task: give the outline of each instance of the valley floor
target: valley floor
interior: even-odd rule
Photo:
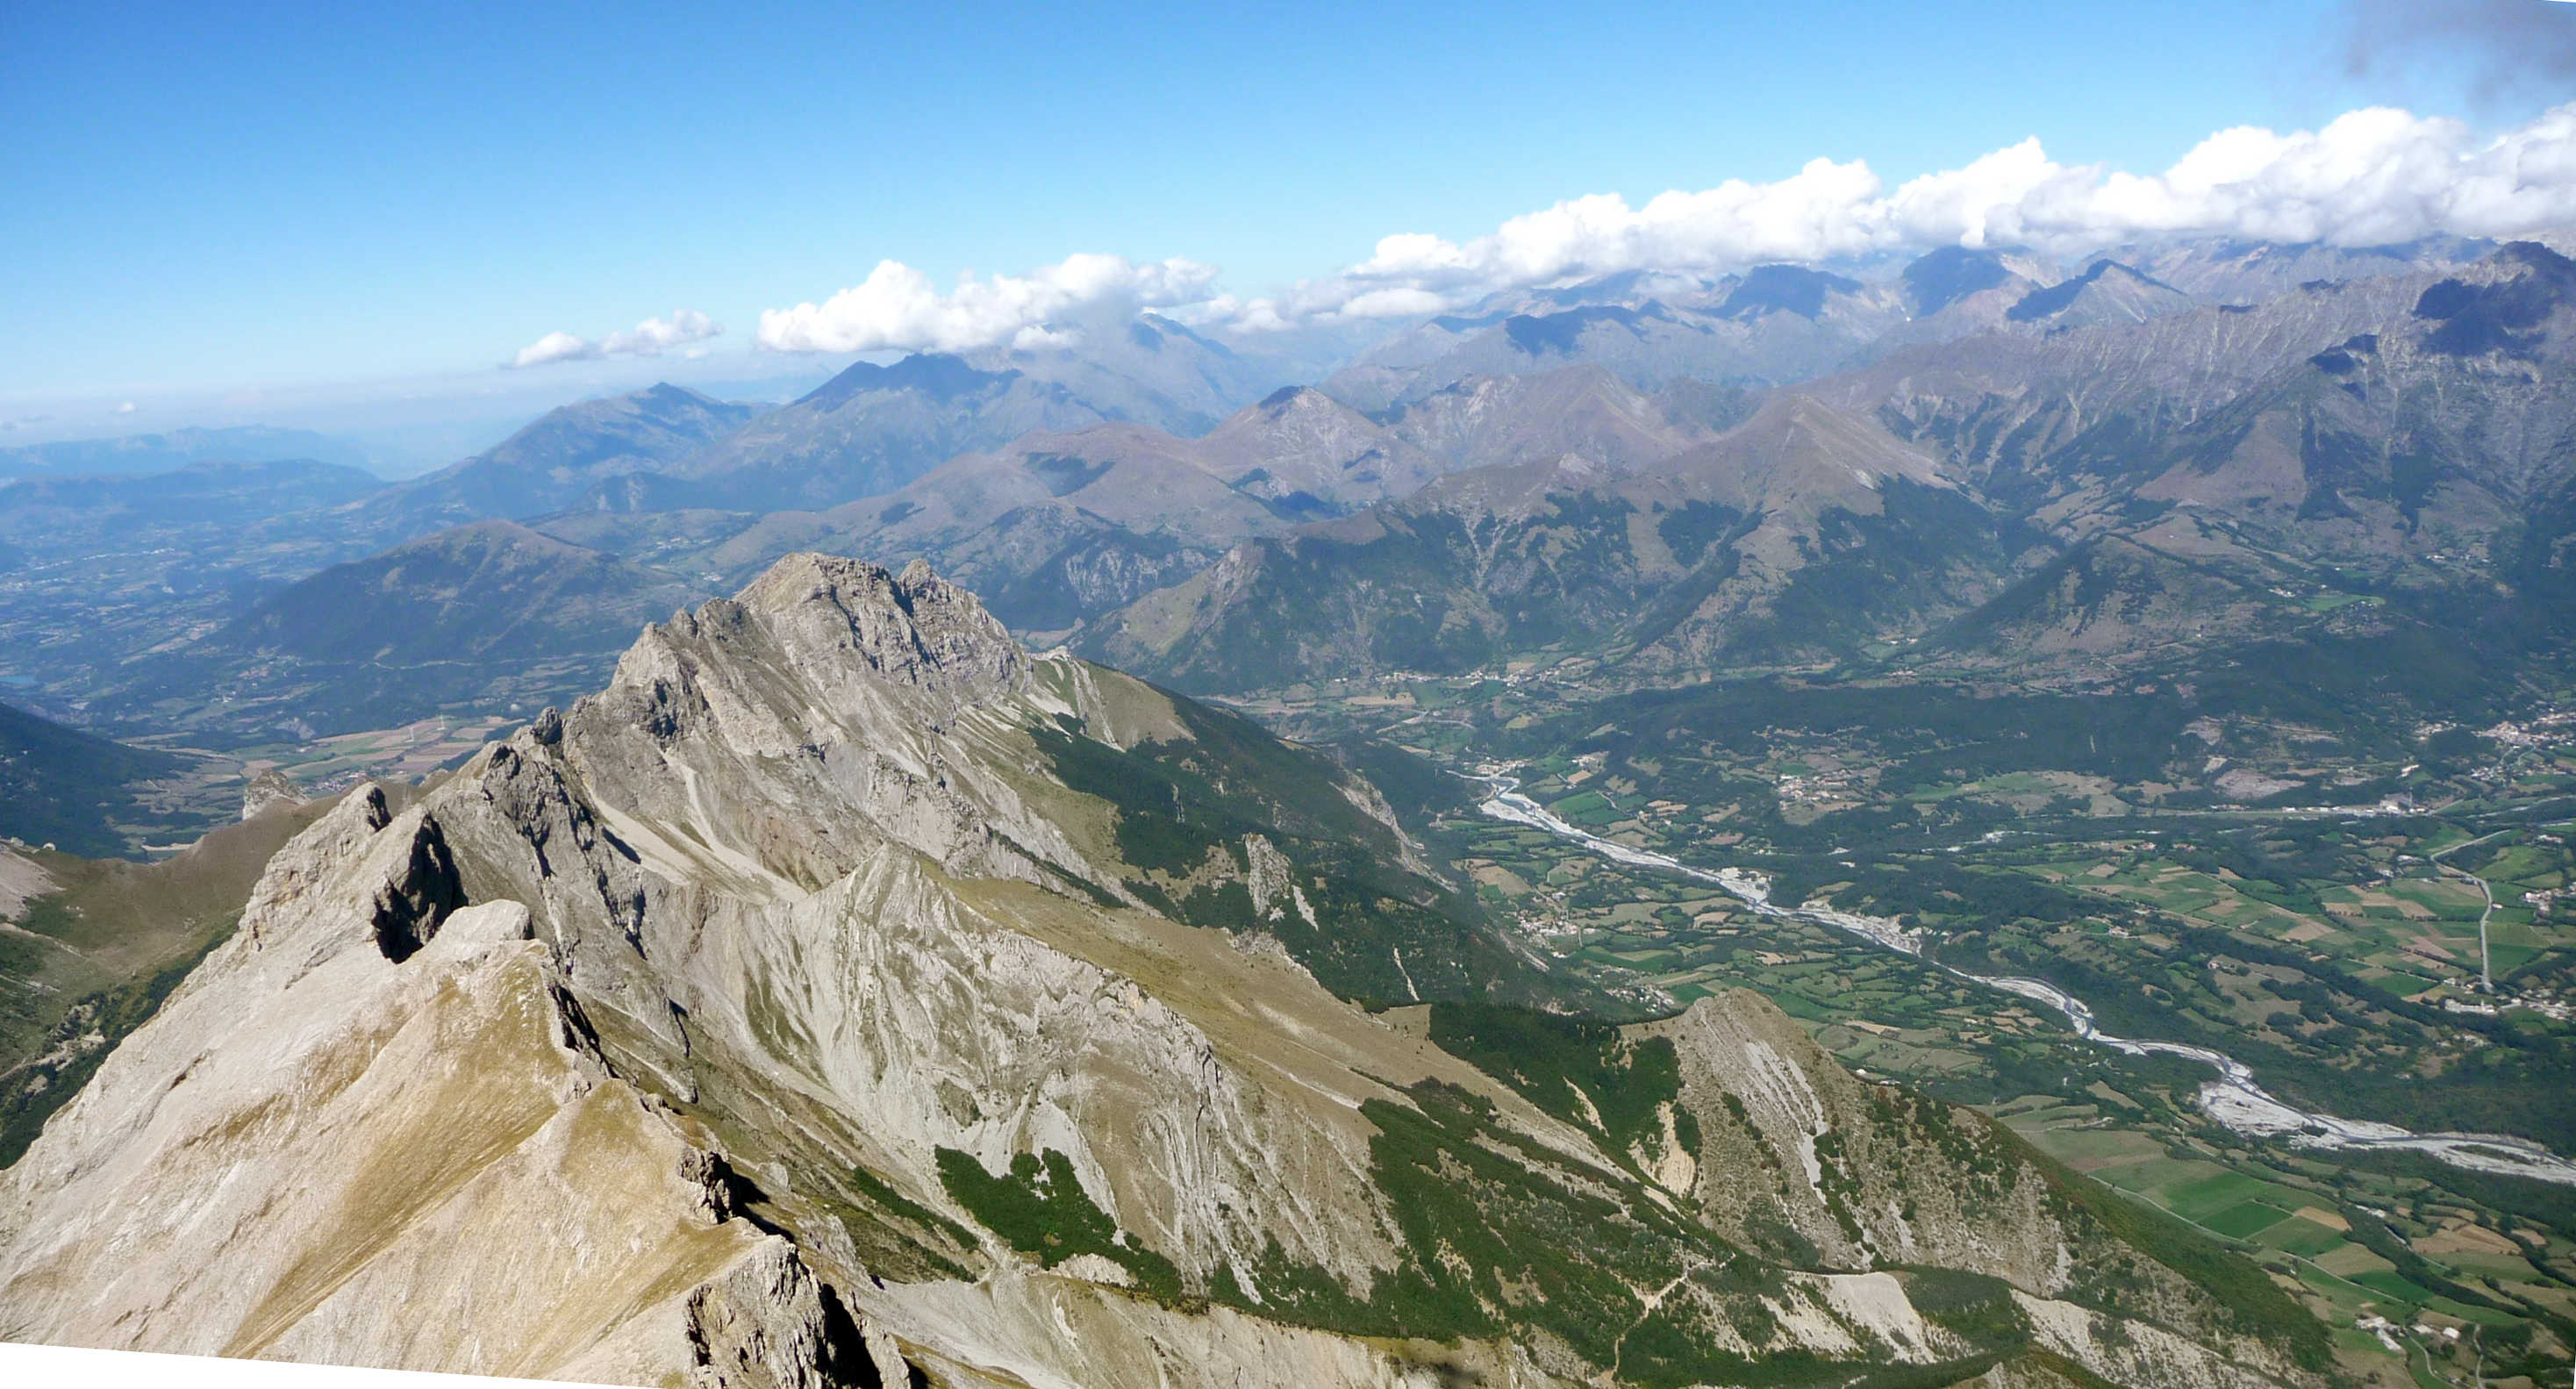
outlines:
[[[1768,995],[1849,1066],[1982,1108],[2055,1158],[2238,1247],[2338,1328],[2343,1346],[2430,1385],[2557,1383],[2576,1338],[2576,1186],[2448,1166],[2421,1152],[2319,1148],[2212,1118],[2210,1066],[2177,1055],[2127,1055],[2086,1042],[2046,1000],[2001,994],[1961,973],[2034,976],[2090,1004],[2104,1033],[2178,1041],[2243,1059],[2265,1087],[2304,1109],[2412,1129],[2517,1135],[2554,1171],[2576,1147],[2576,1118],[2561,1092],[2576,1034],[2576,918],[2558,914],[2576,872],[2576,751],[2549,712],[2483,732],[2468,764],[2431,768],[2310,754],[2282,789],[2346,780],[2358,793],[2320,805],[2242,806],[2085,769],[1978,767],[1994,729],[1953,736],[1939,748],[1891,747],[1883,730],[1723,729],[1676,716],[1644,732],[1602,712],[1635,709],[1542,681],[1410,679],[1291,691],[1246,702],[1266,718],[1315,738],[1364,733],[1421,753],[1456,784],[1421,788],[1419,808],[1491,904],[1557,969],[1604,984],[1645,1015],[1740,986]],[[1595,846],[1481,810],[1492,774],[1508,771],[1545,814],[1600,839]],[[1742,883],[1655,865],[1666,854],[1697,870],[1738,865],[1783,903],[1829,910],[1786,914],[1747,902]],[[2469,1166],[2515,1167],[2463,1144]]]

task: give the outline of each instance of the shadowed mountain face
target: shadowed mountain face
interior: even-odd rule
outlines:
[[[171,754],[129,747],[76,730],[13,707],[0,704],[0,835],[20,839],[32,845],[57,844],[67,853],[107,858],[136,851],[143,838],[166,838],[170,827],[143,802],[148,784],[178,776],[188,760]]]
[[[1935,249],[1907,265],[1901,276],[1916,316],[1932,315],[1969,295],[2004,285],[2013,275],[1996,252],[1959,247]]]
[[[2051,286],[2033,290],[2016,301],[2005,315],[2008,322],[2063,327],[2100,323],[2136,322],[2192,307],[2191,297],[2132,268],[2109,260],[2097,260],[2080,274]]]
[[[0,1316],[15,1334],[56,1343],[725,1389],[908,1383],[1160,1385],[1171,1372],[1259,1389],[1326,1384],[1663,1385],[1776,1376],[1822,1389],[1897,1367],[1915,1384],[2027,1364],[2047,1383],[2210,1389],[2327,1385],[2327,1332],[2244,1259],[2053,1166],[1982,1116],[1851,1076],[1779,1009],[1741,992],[1630,1026],[1519,1006],[1599,1005],[1506,938],[1361,777],[1320,754],[1102,667],[1021,649],[971,596],[929,573],[797,554],[738,593],[645,629],[601,691],[490,746],[411,804],[361,786],[276,853],[229,935],[109,1051],[0,1181]]]
[[[1830,298],[1855,296],[1863,292],[1862,283],[1843,276],[1797,266],[1775,265],[1754,268],[1741,277],[1715,311],[1721,317],[1736,319],[1758,318],[1773,313],[1788,313],[1813,321],[1825,315]]]

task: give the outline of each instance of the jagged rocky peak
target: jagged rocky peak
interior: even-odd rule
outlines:
[[[868,705],[890,692],[937,725],[964,708],[1025,690],[1030,675],[1028,655],[971,592],[936,575],[918,559],[898,573],[864,561],[809,552],[785,556],[730,600],[716,600],[648,629],[622,663],[606,698],[637,694],[666,702],[674,679],[693,687],[709,658],[719,658],[741,676],[764,669],[787,684],[822,697],[823,710]]]
[[[279,769],[272,767],[263,770],[254,775],[245,787],[240,817],[244,821],[251,820],[273,809],[298,805],[304,798],[301,789]]]
[[[2537,359],[2554,320],[2563,325],[2565,311],[2576,302],[2576,262],[2537,242],[2514,242],[2488,258],[2426,288],[2413,308],[2415,317],[2431,325],[2423,344],[2435,352],[2467,358],[2499,352],[2509,357]]]
[[[873,673],[921,688],[984,697],[1018,689],[1025,676],[1026,654],[972,593],[935,575],[927,563],[916,558],[897,574],[863,561],[803,552],[783,558],[745,589],[737,600],[744,608],[768,616],[771,628],[801,656],[841,649],[859,656]]]
[[[1036,873],[1014,843],[1067,865],[1082,859],[1052,826],[1030,816],[1018,799],[1014,758],[991,759],[954,735],[970,723],[991,735],[1065,705],[1040,689],[1034,661],[972,594],[916,562],[899,572],[854,559],[806,553],[784,557],[740,592],[647,628],[623,658],[607,689],[553,721],[542,721],[495,755],[575,765],[596,794],[634,814],[684,825],[699,843],[732,845],[737,859],[803,884],[829,882],[888,840],[963,874],[1026,878]]]

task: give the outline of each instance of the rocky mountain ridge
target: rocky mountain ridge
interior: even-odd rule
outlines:
[[[745,577],[786,550],[805,546],[890,559],[923,557],[987,594],[997,611],[1018,630],[1057,634],[1206,567],[1232,543],[1414,492],[1448,473],[1506,464],[1584,458],[1618,469],[1642,466],[1709,437],[1681,403],[1642,396],[1595,366],[1535,376],[1472,380],[1425,398],[1388,420],[1369,419],[1314,388],[1285,388],[1241,410],[1201,438],[1184,438],[1128,422],[1026,435],[997,450],[955,458],[891,494],[815,513],[785,512],[745,523],[723,540],[674,563]]]
[[[2025,335],[1994,333],[1892,351],[1864,369],[1773,394],[1750,418],[1703,446],[1628,470],[1489,470],[1459,474],[1358,517],[1249,540],[1218,565],[1097,622],[1081,639],[1110,660],[1206,689],[1232,689],[1394,669],[1463,671],[1510,660],[1617,662],[1635,678],[1838,662],[1902,650],[1908,661],[2137,657],[2171,647],[2176,626],[2222,617],[2229,637],[2283,636],[2318,627],[2308,603],[2341,593],[2472,594],[2484,572],[2532,594],[2558,591],[2559,495],[2571,485],[2563,381],[2571,263],[2541,245],[2513,245],[2467,267],[2300,288],[2257,305],[2203,307]],[[2041,595],[2080,555],[2123,555],[2113,589],[2086,588],[2075,612]]]
[[[1242,1383],[1690,1384],[1767,1359],[1823,1384],[1891,1362],[1932,1375],[2065,1363],[2140,1386],[2314,1383],[2314,1331],[2196,1287],[1983,1121],[1860,1088],[1756,999],[1734,998],[1640,1030],[1578,1025],[1554,1051],[1493,1051],[1499,957],[1459,975],[1458,936],[1434,951],[1439,883],[1365,781],[1107,669],[1022,650],[971,596],[927,571],[792,555],[741,592],[646,630],[601,694],[540,718],[410,803],[355,792],[273,859],[231,935],[0,1176],[0,1336],[408,1367],[712,1385],[1160,1383],[1170,1373]],[[1896,1152],[1937,1129],[1959,1168],[1906,1165],[1903,1180],[1957,1184],[1960,1204],[1857,1215],[1826,1167],[1786,1179],[1863,1232],[1789,1268],[1744,1246],[1748,1219],[1700,1221],[1749,1141],[1798,1164],[1831,1133]],[[1376,979],[1429,999],[1428,1030],[1350,1003]],[[1957,1256],[1963,1285],[1894,1264]],[[1388,945],[1383,974],[1360,974],[1347,945]]]

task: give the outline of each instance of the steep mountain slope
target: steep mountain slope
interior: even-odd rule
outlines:
[[[1712,434],[1710,414],[1723,421],[1741,407],[1730,399],[1709,412],[1678,391],[1649,397],[1629,388],[1601,366],[1579,366],[1515,376],[1466,378],[1407,402],[1391,415],[1390,433],[1434,458],[1439,475],[1481,467],[1554,462],[1570,454],[1619,472],[1644,466],[1683,451]],[[1409,495],[1416,487],[1389,487],[1383,495],[1390,500]]]
[[[1022,652],[968,595],[928,574],[798,555],[742,592],[645,631],[604,693],[498,743],[407,809],[363,788],[278,854],[241,923],[0,1178],[0,1335],[81,1343],[644,1383],[1033,1385],[1413,1383],[1677,1385],[1758,1375],[1783,1384],[1956,1382],[2012,1357],[2048,1356],[2147,1389],[2322,1383],[2324,1333],[2246,1266],[2177,1228],[2120,1226],[1983,1120],[1855,1083],[1760,1002],[1739,997],[1627,1031],[1499,1006],[1568,1001],[1515,949],[1462,956],[1490,928],[1441,913],[1444,893],[1365,784],[1311,754],[1096,666]],[[1704,1223],[1695,1204],[1748,1144],[1774,1152],[1787,1192]],[[1729,1242],[1758,1227],[1817,1228],[1802,1201],[1863,1223],[1794,1268]],[[1919,1205],[1853,1217],[1839,1153],[1877,1152]],[[1377,980],[1434,1002],[1380,1017],[1350,1004]]]
[[[0,845],[0,1009],[0,1167],[16,1160],[54,1110],[70,1099],[125,1034],[144,1021],[187,972],[233,929],[256,881],[279,848],[327,810],[327,802],[302,803],[289,796],[207,834],[176,856],[148,864]]]
[[[450,705],[499,712],[515,704],[532,708],[596,682],[638,625],[702,596],[689,583],[501,521],[484,521],[442,532],[362,560],[333,566],[276,593],[216,630],[137,662],[101,701],[109,714],[246,735],[281,720],[305,737],[402,723]]]
[[[360,528],[381,544],[397,543],[444,528],[487,519],[521,520],[579,505],[605,505],[622,498],[621,483],[706,449],[760,414],[762,407],[718,401],[679,386],[663,383],[626,395],[582,402],[553,410],[482,454],[398,486],[337,522]]]
[[[2149,391],[2091,400],[2053,376],[2004,398],[1890,401],[1888,418],[1922,445],[1941,448],[1999,504],[2028,512],[2079,544],[2098,536],[2125,536],[2130,554],[2162,556],[2152,567],[2088,559],[2080,606],[2125,612],[2118,648],[2144,657],[2182,632],[2279,635],[2304,629],[2466,629],[2511,664],[2564,627],[2567,593],[2562,552],[2569,519],[2559,501],[2576,483],[2576,397],[2568,386],[2568,345],[2576,340],[2576,264],[2538,246],[2516,245],[2456,274],[2350,287],[2322,298],[2397,299],[2353,333],[2319,343],[2341,325],[2322,315],[2282,320],[2275,347],[2248,355],[2247,381],[2231,392]],[[1988,655],[2024,645],[2024,624],[2053,606],[2015,595],[1977,624],[1972,640]],[[2107,627],[2090,623],[2090,643],[2108,653]],[[2485,615],[2502,605],[2518,614],[2500,625]],[[2061,580],[2052,571],[2025,581],[2041,587]],[[2271,305],[2227,320],[2265,319]],[[2178,607],[2163,596],[2199,591]]]
[[[1440,472],[1438,461],[1366,417],[1312,388],[1284,387],[1226,419],[1195,442],[1194,456],[1201,467],[1278,509],[1341,510],[1383,497],[1408,494]]]

